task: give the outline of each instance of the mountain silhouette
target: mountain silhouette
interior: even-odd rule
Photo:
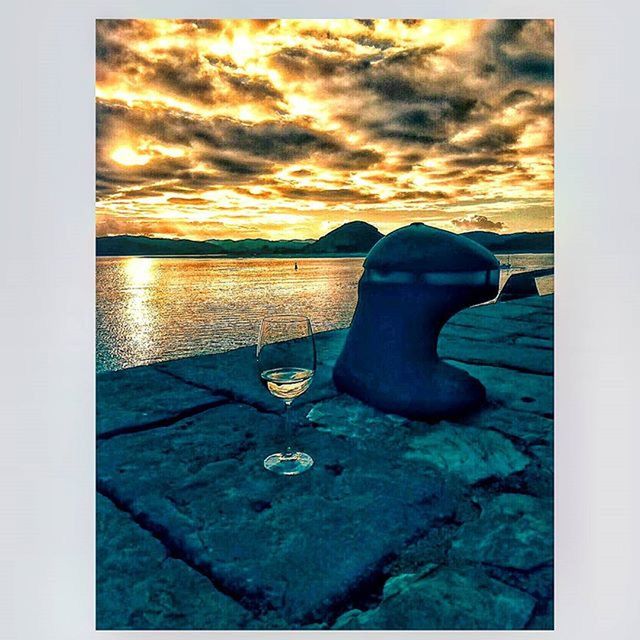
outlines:
[[[368,223],[360,221],[354,221],[342,225],[304,248],[304,253],[312,254],[367,253],[371,248],[383,235],[377,228]]]
[[[484,246],[491,251],[495,253],[552,253],[554,250],[554,232],[523,232],[508,234],[498,234],[493,232],[481,231],[472,231],[461,234]]]
[[[295,256],[350,255],[366,255],[374,244],[383,236],[375,226],[362,221],[354,221],[342,225],[316,240],[281,240],[249,239],[240,240],[218,239],[203,241],[128,235],[96,237],[96,256],[204,256],[273,256],[284,255]],[[554,249],[554,232],[500,234],[483,231],[472,231],[461,234],[475,241],[496,253],[552,253]]]
[[[186,255],[218,255],[224,252],[217,246],[204,242],[182,239],[160,238],[141,236],[123,235],[121,236],[113,236],[97,237],[96,242],[96,255],[101,256],[132,256],[151,255],[155,256]]]

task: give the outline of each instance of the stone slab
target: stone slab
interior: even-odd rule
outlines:
[[[96,503],[97,555],[96,574],[96,627],[100,630],[160,630],[233,629],[244,628],[251,620],[250,613],[228,597],[218,592],[208,579],[181,561],[169,557],[163,545],[148,532],[143,529],[105,497],[98,495]]]
[[[375,608],[364,612],[352,610],[339,618],[333,629],[472,630],[503,630],[524,628],[533,611],[536,601],[528,594],[489,577],[480,570],[443,567],[435,570],[428,568],[426,575],[408,574],[394,578],[393,584],[385,587],[382,602]]]
[[[482,511],[479,519],[463,524],[459,529],[452,543],[451,555],[458,558],[522,570],[528,570],[553,561],[553,507],[551,498],[541,498],[515,493],[506,493],[497,496],[482,505]]]
[[[478,318],[484,316],[490,316],[502,319],[506,321],[514,319],[532,322],[539,321],[546,322],[553,317],[554,307],[554,295],[532,297],[488,304],[478,305],[460,312],[454,318],[462,317],[467,318]]]
[[[462,311],[453,317],[443,329],[438,342],[438,352],[442,358],[477,364],[483,364],[528,372],[548,375],[553,373],[553,296],[540,297],[478,306]]]
[[[263,413],[245,405],[223,405],[161,430],[157,429],[103,441],[98,447],[98,484],[102,492],[113,497],[160,535],[168,538],[181,556],[212,578],[212,582],[256,613],[272,609],[293,625],[320,620],[375,576],[382,563],[400,552],[407,541],[449,515],[453,509],[442,475],[422,463],[408,461],[377,445],[354,447],[350,439],[305,426],[298,431],[297,442],[317,460],[313,469],[296,478],[275,476],[262,468],[262,458],[273,450],[280,423],[277,416]]]
[[[484,479],[492,477],[500,478],[523,470],[531,460],[516,448],[513,443],[501,434],[491,430],[457,425],[443,421],[430,428],[423,434],[412,437],[408,442],[404,457],[411,460],[419,460],[435,466],[444,473],[454,475],[467,484],[472,484]]]
[[[96,423],[98,437],[106,437],[133,430],[148,428],[215,405],[225,400],[222,396],[182,383],[174,378],[149,366],[142,366],[118,371],[101,373],[96,376]]]
[[[401,417],[383,413],[343,393],[335,398],[314,405],[306,417],[320,429],[352,439],[354,447],[374,445],[401,452],[405,458],[437,467],[442,473],[455,476],[465,484],[472,484],[488,477],[503,477],[522,470],[530,463],[530,458],[522,453],[508,438],[494,430],[487,424],[479,428],[442,421],[434,425],[409,421]]]
[[[523,344],[515,344],[498,340],[479,340],[463,337],[459,335],[450,338],[447,334],[441,336],[438,345],[438,352],[441,358],[475,364],[486,364],[496,367],[501,367],[525,372],[549,375],[553,373],[554,361],[552,350]]]
[[[554,349],[554,343],[552,338],[535,337],[523,336],[517,336],[513,342],[518,345],[530,346],[545,349]]]
[[[553,439],[553,419],[545,417],[536,413],[531,413],[527,411],[514,411],[502,406],[489,405],[479,411],[460,418],[458,423],[485,429],[491,429],[521,439],[529,445],[536,443],[551,443]]]
[[[513,318],[506,320],[497,315],[486,314],[469,317],[463,311],[449,320],[443,329],[456,328],[467,331],[467,337],[473,338],[476,330],[491,332],[495,341],[504,338],[512,338],[516,336],[533,336],[548,339],[553,337],[553,326],[552,319],[548,320],[543,318],[530,320]]]
[[[536,414],[549,419],[553,419],[554,403],[553,376],[514,371],[496,366],[473,364],[451,361],[453,365],[463,369],[481,381],[486,389],[489,406],[504,408],[511,412],[518,411]]]
[[[403,417],[391,414],[386,414],[346,394],[340,394],[334,398],[314,404],[307,415],[307,419],[316,425],[321,430],[353,439],[355,447],[362,443],[369,447],[372,441],[381,439],[387,441],[406,438],[408,434],[408,428],[409,422]]]

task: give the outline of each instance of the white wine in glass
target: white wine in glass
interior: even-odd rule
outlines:
[[[275,473],[286,475],[296,475],[305,471],[313,465],[313,459],[306,453],[296,450],[292,443],[292,434],[290,428],[289,408],[294,399],[306,392],[311,385],[316,366],[316,357],[315,342],[310,320],[304,316],[290,315],[272,315],[264,318],[261,322],[257,347],[257,365],[261,382],[272,395],[284,401],[285,405],[285,415],[284,420],[287,445],[284,451],[271,454],[264,461],[265,468]]]

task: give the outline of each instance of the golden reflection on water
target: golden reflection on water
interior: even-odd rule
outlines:
[[[308,315],[316,332],[345,327],[350,324],[357,299],[357,286],[362,270],[363,258],[298,258],[298,270],[294,269],[295,260],[283,258],[123,258],[98,258],[96,271],[97,325],[97,371],[116,369],[204,353],[216,353],[255,343],[260,319],[271,313],[291,313]],[[510,260],[516,269],[553,266],[553,255],[512,255]],[[501,275],[501,282],[509,275],[506,270]]]
[[[196,258],[99,258],[97,266],[97,370],[115,369],[197,354],[219,352],[255,343],[260,319],[269,313],[296,313],[310,316],[315,332],[349,326],[357,298],[357,283],[362,271],[363,258],[319,259],[298,259],[298,270],[294,269],[295,260],[267,258],[226,259]]]
[[[157,264],[158,258],[142,258],[132,257],[126,259],[123,269],[125,277],[125,290],[129,293],[125,298],[125,306],[123,316],[124,325],[122,329],[129,344],[129,350],[134,361],[146,362],[154,353],[154,332],[157,314],[153,306],[153,298],[152,291],[158,276]]]

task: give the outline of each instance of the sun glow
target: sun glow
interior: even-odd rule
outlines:
[[[146,165],[151,159],[151,155],[139,154],[129,146],[122,146],[117,148],[112,152],[110,157],[119,164],[125,166],[139,166]]]

